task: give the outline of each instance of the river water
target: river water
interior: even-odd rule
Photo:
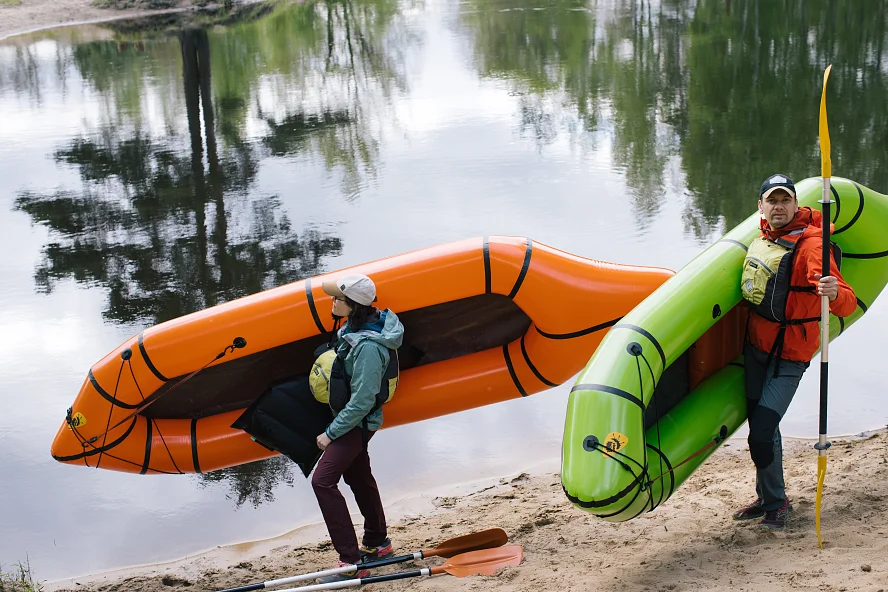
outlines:
[[[698,0],[661,2],[344,0],[336,2],[254,4],[236,9],[45,31],[0,42],[0,442],[0,525],[0,565],[28,559],[37,578],[52,580],[124,566],[174,559],[222,544],[271,537],[320,518],[309,484],[282,459],[202,476],[140,476],[59,465],[49,455],[50,443],[89,367],[123,340],[154,323],[306,276],[453,240],[489,234],[524,235],[580,256],[678,269],[753,210],[760,180],[778,170],[799,179],[818,175],[817,120],[822,70],[833,62],[829,99],[834,173],[888,192],[888,8],[870,2]],[[532,397],[381,432],[372,442],[374,465],[386,501],[468,480],[513,473],[540,461],[557,470],[568,384]],[[888,321],[886,307],[879,301],[831,349],[830,433],[843,435],[885,426],[888,404],[878,369]],[[784,435],[809,437],[817,434],[817,376],[809,372],[783,425]]]

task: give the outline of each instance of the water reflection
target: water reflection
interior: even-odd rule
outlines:
[[[72,66],[104,104],[99,118],[52,155],[57,163],[77,168],[83,187],[44,193],[21,191],[13,206],[52,231],[34,275],[38,292],[49,293],[66,278],[108,290],[105,318],[117,323],[150,325],[324,271],[327,260],[342,253],[342,240],[330,232],[307,225],[297,233],[276,195],[260,195],[253,188],[264,159],[311,157],[341,175],[342,196],[351,201],[376,173],[379,157],[378,120],[393,92],[406,89],[398,46],[387,33],[400,11],[394,1],[355,3],[350,1],[286,6],[262,22],[242,24],[270,11],[268,5],[241,13],[236,20],[222,10],[211,14],[242,26],[225,30],[186,28],[165,18],[148,20],[141,29],[133,23],[109,24],[116,39],[79,44],[55,57],[56,70],[68,78]],[[237,506],[248,500],[255,506],[272,499],[275,485],[294,481],[287,462],[276,459],[199,477],[207,483],[227,481]],[[29,51],[20,51],[9,84],[39,100],[41,76]],[[177,66],[181,71],[181,86],[175,84]],[[261,132],[253,131],[255,122],[265,123]]]
[[[686,184],[689,199],[684,218],[686,230],[702,239],[747,217],[753,197],[748,189],[769,171],[784,171],[801,179],[812,174],[811,163],[817,161],[817,111],[820,75],[827,64],[835,63],[829,104],[843,112],[853,104],[853,111],[832,134],[834,170],[872,187],[888,187],[888,170],[870,165],[885,160],[888,123],[886,100],[888,9],[883,3],[780,0],[775,2],[720,0],[606,3],[592,11],[583,0],[553,0],[541,4],[527,0],[463,3],[459,26],[473,41],[475,67],[482,76],[506,79],[521,99],[519,118],[522,131],[544,148],[562,132],[594,139],[596,131],[611,136],[613,166],[624,171],[636,215],[642,225],[657,214],[668,185]]]
[[[201,492],[188,479],[126,481],[121,475],[68,473],[41,465],[53,430],[88,364],[140,327],[318,272],[441,242],[491,232],[526,234],[579,254],[626,262],[681,266],[720,231],[748,216],[761,177],[775,169],[803,178],[817,172],[817,107],[823,66],[834,63],[830,94],[834,171],[884,192],[888,187],[887,7],[880,2],[815,0],[680,0],[648,1],[512,0],[419,3],[412,0],[333,0],[325,2],[268,4],[79,28],[0,44],[0,108],[3,114],[0,171],[3,237],[24,252],[0,272],[14,331],[39,330],[44,338],[7,347],[3,391],[35,393],[29,405],[13,405],[12,474],[30,470],[23,482],[53,482],[52,497],[29,499],[32,514],[65,498],[95,515],[60,526],[11,521],[20,540],[41,541],[73,532],[58,548],[43,548],[45,569],[61,575],[191,552],[233,538],[272,535],[283,521],[311,520],[311,490],[283,458],[194,478]],[[503,450],[525,454],[526,434],[547,439],[556,458],[565,393],[555,406],[503,406],[385,432],[378,459],[387,485],[408,490],[521,465]],[[199,539],[158,540],[86,556],[79,550],[82,524],[105,524],[104,507],[94,501],[122,491],[120,519],[143,522],[153,500],[189,498],[205,513]],[[847,381],[858,402],[837,411],[836,424],[862,429],[884,414],[884,405],[866,397],[880,388],[865,371],[871,348],[858,347],[846,363],[861,370]],[[867,323],[854,327],[860,344],[875,343],[886,324],[875,306]],[[65,366],[53,382],[30,370],[38,359]],[[212,505],[212,491],[222,488],[241,512]],[[795,406],[795,436],[809,419],[801,401]],[[293,483],[292,495],[268,504],[278,486]],[[368,221],[399,226],[383,239]],[[100,483],[91,496],[74,494],[85,483]],[[29,298],[29,274],[38,291],[49,295]],[[220,514],[239,526],[222,531]],[[71,307],[54,310],[70,294]],[[480,431],[493,439],[470,441]],[[429,471],[402,470],[406,463]]]
[[[271,502],[275,500],[275,490],[282,484],[293,485],[294,479],[293,464],[289,459],[282,457],[275,457],[263,461],[255,462],[215,471],[202,475],[198,483],[202,488],[212,484],[221,483],[225,484],[230,492],[226,498],[233,500],[236,508],[249,501],[253,508],[258,508],[263,502]],[[298,478],[303,478],[300,472]]]

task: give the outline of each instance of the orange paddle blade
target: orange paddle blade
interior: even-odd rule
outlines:
[[[421,551],[424,557],[438,556],[439,557],[450,558],[458,554],[478,550],[500,547],[508,541],[507,533],[502,529],[496,528],[486,530],[454,538],[443,542],[433,549]]]
[[[431,575],[445,572],[458,577],[464,577],[472,575],[492,575],[498,570],[508,566],[518,566],[523,558],[523,547],[516,545],[473,551],[461,554],[447,560],[444,564],[431,568]]]

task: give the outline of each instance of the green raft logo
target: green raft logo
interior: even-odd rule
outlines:
[[[605,442],[606,454],[611,455],[615,452],[617,452],[623,448],[628,442],[628,438],[624,434],[617,432],[612,432],[607,435]]]

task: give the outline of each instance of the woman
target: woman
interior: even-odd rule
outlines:
[[[381,406],[389,397],[397,380],[397,348],[402,344],[404,327],[391,310],[380,311],[372,305],[376,300],[376,288],[371,278],[361,274],[353,274],[323,283],[323,290],[333,297],[333,316],[348,319],[338,333],[334,347],[337,357],[330,379],[330,403],[336,414],[333,421],[317,438],[317,445],[324,452],[313,474],[312,484],[334,547],[339,554],[339,566],[391,556],[393,551],[387,532],[385,517],[376,482],[371,471],[367,443],[382,425],[383,417]],[[359,549],[347,505],[338,488],[340,477],[349,485],[365,521],[362,548]],[[362,570],[318,579],[320,584],[368,576],[369,570]]]

